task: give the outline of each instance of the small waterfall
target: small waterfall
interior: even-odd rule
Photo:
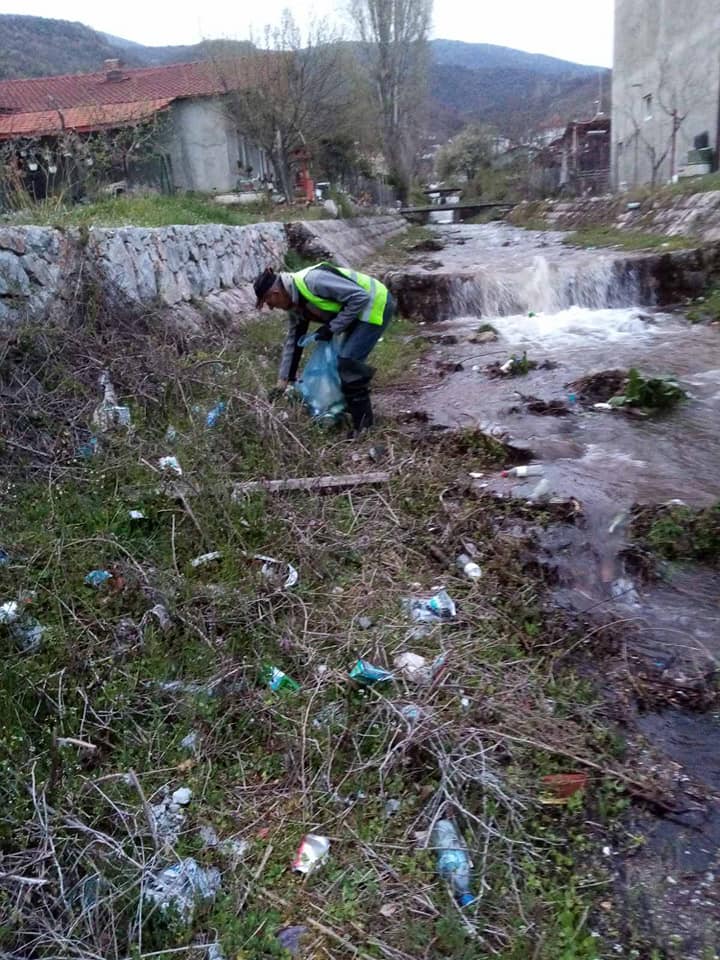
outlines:
[[[495,317],[529,313],[556,313],[574,306],[596,309],[631,306],[639,300],[639,282],[636,274],[627,268],[627,264],[609,257],[586,256],[583,263],[576,257],[552,262],[542,255],[535,255],[529,264],[511,273],[480,268],[474,277],[459,277],[453,281],[450,292],[453,313],[457,316],[476,316]]]

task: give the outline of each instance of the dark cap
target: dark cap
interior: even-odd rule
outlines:
[[[253,283],[253,287],[256,297],[256,308],[259,309],[263,306],[265,296],[270,290],[277,280],[277,276],[272,268],[268,267],[257,276]]]

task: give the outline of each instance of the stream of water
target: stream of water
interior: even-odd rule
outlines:
[[[670,683],[714,670],[720,657],[720,577],[697,568],[677,568],[652,586],[634,582],[623,566],[624,516],[633,503],[657,504],[676,499],[694,507],[710,505],[720,497],[717,427],[720,414],[720,329],[691,323],[679,313],[664,313],[638,302],[638,289],[630,273],[618,268],[620,255],[607,251],[568,248],[557,233],[523,231],[501,224],[481,226],[444,226],[434,228],[447,246],[417,266],[429,272],[458,274],[452,285],[454,319],[442,324],[442,331],[457,334],[459,342],[447,350],[453,360],[461,360],[464,368],[424,391],[418,402],[435,423],[453,427],[477,425],[530,452],[531,460],[542,462],[545,474],[520,480],[489,477],[477,482],[495,494],[529,498],[541,487],[543,497],[576,498],[583,507],[579,524],[549,531],[543,550],[560,575],[555,601],[584,614],[627,623],[634,652]],[[639,420],[622,413],[580,408],[568,385],[589,373],[635,366],[648,375],[674,374],[691,398],[667,416]],[[720,795],[720,752],[715,748],[720,726],[717,716],[667,709],[660,713],[645,712],[638,721],[646,736],[702,783],[716,800]],[[706,871],[718,865],[720,814],[715,802],[703,814],[699,840],[698,823],[682,821],[654,832],[662,856],[675,858],[678,850],[686,849],[685,868]],[[525,376],[490,378],[486,366],[523,351],[540,366]],[[531,415],[526,405],[527,398],[564,402],[570,410],[563,416]],[[482,323],[491,323],[499,335],[495,342],[473,345],[467,341]]]

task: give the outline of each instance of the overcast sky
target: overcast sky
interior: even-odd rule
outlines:
[[[98,30],[149,45],[192,44],[204,38],[225,37],[245,39],[252,25],[257,28],[276,19],[283,7],[289,6],[300,24],[309,16],[326,19],[343,5],[343,0],[317,0],[313,3],[296,0],[265,0],[261,4],[229,2],[225,0],[178,0],[174,3],[151,0],[127,0],[105,4],[92,0],[0,0],[0,12],[23,14],[80,21]],[[434,37],[496,44],[554,56],[582,63],[612,66],[612,22],[613,0],[596,0],[591,4],[577,0],[435,0]]]

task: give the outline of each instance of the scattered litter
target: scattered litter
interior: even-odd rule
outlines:
[[[308,833],[301,842],[291,866],[292,871],[306,875],[315,870],[324,863],[329,854],[330,842],[327,837]]]
[[[184,473],[176,456],[164,456],[159,459],[158,463],[161,470],[173,472],[180,476]]]
[[[482,577],[482,568],[475,562],[471,558],[468,554],[462,553],[457,557],[456,562],[457,567],[470,579],[477,580]]]
[[[9,627],[9,634],[17,643],[22,653],[36,653],[40,648],[45,629],[38,621],[27,612],[24,602],[8,601],[0,606],[0,625]]]
[[[439,874],[451,887],[456,900],[461,907],[467,906],[475,900],[470,890],[470,870],[472,865],[464,843],[451,820],[442,819],[437,821],[432,833],[431,844],[437,852],[437,870]]]
[[[567,800],[578,792],[585,789],[588,784],[588,774],[581,772],[577,773],[553,774],[543,776],[541,780],[544,789],[555,798],[562,800]]]
[[[316,728],[329,727],[335,725],[345,725],[347,717],[347,711],[345,703],[341,701],[336,701],[326,705],[320,710],[313,720],[313,724]]]
[[[366,630],[371,629],[374,625],[373,619],[367,616],[362,616],[358,618],[357,622],[360,629]]]
[[[221,559],[223,554],[219,551],[213,551],[200,555],[192,560],[191,561],[191,567],[196,568],[203,566],[207,564]]]
[[[264,669],[263,674],[263,678],[271,690],[275,692],[285,689],[290,690],[294,692],[300,690],[300,684],[294,680],[277,667],[269,666]]]
[[[192,918],[196,905],[213,901],[221,885],[220,871],[215,867],[207,868],[201,867],[194,858],[185,858],[180,863],[169,866],[154,877],[146,890],[146,897],[157,905],[163,913],[173,907],[184,922],[189,922]]]
[[[10,554],[6,551],[0,547],[0,568],[9,564],[11,559]]]
[[[214,428],[226,409],[226,402],[220,401],[207,413],[205,422],[207,428]]]
[[[96,455],[99,449],[99,439],[93,435],[89,440],[82,444],[77,449],[77,455],[84,459],[90,459]]]
[[[112,579],[113,575],[108,570],[97,569],[89,572],[84,579],[84,583],[88,586],[98,589],[102,587],[107,581]]]
[[[218,847],[219,851],[230,860],[232,865],[235,866],[246,856],[250,845],[247,841],[231,838],[219,842]]]
[[[163,632],[168,632],[172,627],[172,620],[165,606],[161,604],[157,604],[144,614],[140,624],[141,628],[145,626],[152,616],[157,620],[160,627]]]
[[[394,679],[393,674],[382,668],[373,665],[364,660],[359,659],[349,672],[350,677],[360,683],[370,685],[380,682],[386,682]]]
[[[180,805],[174,802],[167,793],[158,803],[151,805],[150,809],[157,837],[164,845],[173,846],[177,841],[184,825],[185,815]]]
[[[100,404],[93,411],[92,424],[102,432],[106,432],[115,427],[129,428],[131,424],[130,407],[118,405],[116,393],[107,371],[103,371],[99,379],[100,384],[104,390],[104,397]]]
[[[206,956],[206,960],[226,960],[226,956],[224,952],[221,944],[218,940],[207,945]]]
[[[543,476],[528,497],[528,501],[535,502],[547,496],[550,490],[550,485],[547,478]]]
[[[544,468],[542,464],[530,464],[528,465],[522,465],[514,467],[508,470],[504,470],[500,473],[502,477],[508,477],[512,476],[517,477],[521,477],[541,475],[544,473]]]
[[[394,665],[403,675],[409,681],[422,685],[427,685],[431,683],[437,670],[443,663],[445,658],[437,658],[431,665],[426,658],[412,652],[406,652],[398,655],[394,658]]]
[[[481,479],[486,475],[482,472],[474,471],[470,471],[468,475],[470,478],[476,480]]]
[[[198,731],[191,731],[181,740],[179,745],[182,749],[194,752],[197,748],[199,741],[199,736]]]
[[[456,609],[455,604],[444,588],[429,598],[410,598],[403,600],[404,609],[409,613],[412,620],[416,622],[436,622],[440,620],[448,620],[456,617]]]
[[[401,801],[398,799],[389,799],[385,805],[385,811],[386,815],[391,816],[399,812],[401,805]]]
[[[296,568],[292,564],[264,555],[254,555],[255,560],[263,561],[262,573],[267,579],[272,579],[277,572],[273,569],[279,565],[285,566],[287,570],[286,578],[283,584],[283,589],[288,589],[296,585],[299,579],[299,574]]]
[[[301,925],[296,925],[283,928],[277,934],[277,939],[282,949],[288,951],[292,957],[296,957],[300,955],[302,937],[308,932],[308,927]]]
[[[178,433],[177,429],[173,425],[169,424],[164,436],[165,441],[168,443],[173,443],[177,439]]]
[[[198,834],[200,838],[207,847],[217,847],[219,843],[219,839],[216,830],[210,825],[201,825],[198,830]]]
[[[380,907],[379,911],[382,916],[386,918],[391,918],[397,911],[398,907],[396,904],[392,904],[386,903]]]
[[[189,804],[192,798],[192,791],[186,787],[180,787],[173,792],[172,797],[172,802],[181,806],[185,806]]]
[[[145,520],[146,518],[145,514],[141,510],[133,509],[128,512],[129,518],[134,521]]]
[[[466,696],[462,696],[460,700],[461,709],[466,710],[470,708],[471,703],[470,699]]]
[[[611,412],[618,409],[609,403],[605,402],[597,402],[593,404],[593,409],[601,411],[607,411]]]
[[[19,618],[20,612],[20,604],[16,601],[8,601],[0,606],[0,624],[7,625],[14,623]]]
[[[402,716],[407,722],[411,726],[417,723],[426,716],[426,711],[421,707],[414,703],[410,703],[402,706],[399,711]]]

